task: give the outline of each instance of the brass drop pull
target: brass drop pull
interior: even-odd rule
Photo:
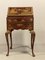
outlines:
[[[24,24],[17,24],[18,27],[22,26]]]
[[[33,20],[31,17],[30,19],[31,23]]]

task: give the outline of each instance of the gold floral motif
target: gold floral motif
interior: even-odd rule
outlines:
[[[11,9],[9,8],[8,16],[14,16],[18,15],[19,16],[25,15],[29,15],[33,14],[32,7],[24,8],[19,8],[16,7],[12,8]]]

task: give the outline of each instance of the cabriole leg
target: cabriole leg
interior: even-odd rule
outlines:
[[[35,37],[35,32],[33,31],[31,31],[31,46],[32,52],[32,56],[35,57],[34,51],[34,47]]]
[[[10,34],[10,49],[12,49],[12,31]]]

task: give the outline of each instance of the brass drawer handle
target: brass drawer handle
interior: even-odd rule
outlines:
[[[24,24],[17,24],[17,26],[22,26]]]
[[[31,17],[30,19],[31,23],[33,20]]]
[[[25,22],[25,20],[23,19],[20,21]]]
[[[17,19],[15,19],[14,22],[17,22]]]

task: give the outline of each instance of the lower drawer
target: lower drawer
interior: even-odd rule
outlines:
[[[33,28],[33,27],[30,23],[29,25],[27,24],[18,24],[12,25],[10,24],[6,27],[8,27],[8,30],[20,29],[28,29],[32,30]]]

